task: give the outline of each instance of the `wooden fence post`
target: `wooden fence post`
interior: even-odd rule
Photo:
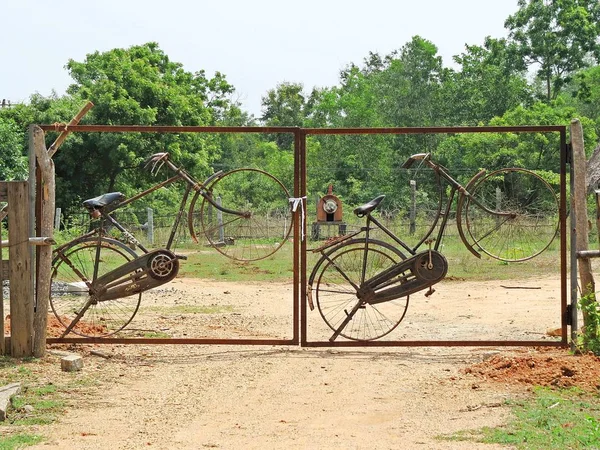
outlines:
[[[0,328],[1,332],[0,337],[0,356],[1,356],[6,354],[5,333],[4,313],[3,282],[5,278],[4,267],[3,259],[4,261],[2,246],[2,229],[1,218],[0,221]],[[4,185],[0,185],[0,201],[3,201],[3,196],[2,191]]]
[[[14,182],[7,182],[7,189],[9,209],[8,221],[9,229],[9,257],[10,265],[9,272],[10,294],[10,321],[11,327],[10,354],[14,357],[32,356],[33,312],[32,257],[29,242],[30,203],[28,182]]]
[[[578,119],[571,120],[571,138],[573,157],[573,175],[574,179],[572,212],[575,214],[576,224],[575,228],[576,242],[576,252],[588,250],[589,246],[587,205],[586,166],[586,160],[582,126]],[[595,284],[592,272],[590,257],[579,257],[578,264],[581,296],[586,296],[595,292]],[[587,314],[583,311],[584,326],[588,323]]]
[[[54,223],[54,228],[56,231],[60,231],[60,227],[62,211],[60,207],[56,207],[58,208],[55,208]]]
[[[38,254],[37,276],[36,283],[36,302],[33,326],[33,354],[37,357],[44,357],[46,345],[48,308],[51,281],[52,247],[47,245],[40,247]],[[55,210],[55,175],[54,164],[45,146],[44,133],[38,126],[32,127],[34,149],[41,172],[42,187],[36,191],[41,195],[41,206],[40,235],[53,238],[53,222]]]
[[[154,224],[153,209],[149,207],[147,209],[147,238],[150,245],[154,245]]]

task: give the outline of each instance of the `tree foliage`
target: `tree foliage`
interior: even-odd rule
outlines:
[[[3,153],[0,163],[0,180],[6,180],[25,179],[27,176],[28,166],[27,159],[21,155],[21,142],[22,136],[16,124],[12,121],[4,118],[0,116],[0,147]]]
[[[361,62],[351,62],[341,70],[338,83],[306,92],[301,82],[280,82],[262,97],[262,116],[256,120],[233,99],[235,89],[221,72],[210,77],[202,70],[188,72],[180,63],[170,60],[156,42],[88,54],[83,61],[70,60],[66,66],[74,82],[63,97],[33,95],[27,104],[0,109],[0,146],[4,155],[0,165],[0,178],[24,176],[23,156],[27,154],[27,126],[32,123],[68,122],[88,99],[96,105],[82,122],[98,124],[247,126],[341,128],[477,126],[482,125],[567,125],[574,116],[583,122],[589,152],[596,145],[600,131],[600,46],[600,3],[589,0],[519,0],[517,12],[506,19],[508,38],[487,37],[482,44],[468,44],[462,53],[454,57],[455,67],[445,67],[434,43],[418,35],[386,55],[370,51]],[[389,194],[388,205],[402,205],[408,198],[407,172],[401,165],[412,153],[431,152],[446,165],[458,171],[459,178],[472,176],[481,166],[491,169],[509,165],[527,167],[546,173],[558,171],[558,134],[528,133],[437,134],[411,133],[402,135],[387,134],[317,135],[307,137],[308,195],[322,195],[331,183],[335,193],[351,204],[357,204],[381,193]],[[293,184],[294,146],[292,133],[188,133],[172,134],[74,133],[56,155],[58,205],[65,209],[78,207],[80,200],[116,189],[130,196],[154,181],[138,166],[148,155],[168,150],[174,160],[200,179],[215,171],[246,166],[265,169],[281,179],[290,190]],[[175,204],[181,193],[174,188],[156,194],[166,209]],[[529,69],[536,69],[534,80],[529,79]],[[57,134],[48,132],[50,142]]]
[[[596,0],[518,0],[519,10],[505,21],[505,26],[509,31],[509,38],[514,45],[516,55],[526,67],[533,66],[537,68],[537,76],[545,83],[545,97],[548,102],[557,96],[565,84],[569,82],[576,71],[589,65],[590,58],[596,61],[600,61],[600,3]]]

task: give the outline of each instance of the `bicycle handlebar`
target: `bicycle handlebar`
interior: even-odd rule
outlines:
[[[415,154],[409,157],[409,158],[402,166],[403,168],[408,169],[414,164],[414,162],[423,160],[424,161],[429,159],[430,155],[430,153],[418,153],[420,154]]]

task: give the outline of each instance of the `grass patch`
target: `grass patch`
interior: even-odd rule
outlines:
[[[557,238],[547,250],[532,260],[518,263],[510,263],[499,261],[484,254],[478,259],[467,250],[457,236],[449,236],[443,240],[441,252],[448,259],[449,267],[447,276],[474,281],[521,279],[555,274],[558,278],[560,273],[559,242]],[[263,260],[248,262],[233,261],[212,249],[189,252],[187,260],[181,262],[178,277],[200,278],[242,282],[247,281],[263,282],[267,281],[284,282],[293,280],[293,244],[289,241],[274,254]],[[308,251],[307,256],[307,271],[310,272],[321,255]],[[323,245],[324,241],[308,241],[306,246],[310,249]]]
[[[24,433],[22,434],[17,434],[6,437],[0,437],[0,450],[9,450],[18,449],[34,445],[42,441],[43,439],[40,435],[28,434]]]
[[[213,279],[228,281],[288,281],[293,279],[293,244],[288,241],[274,254],[262,260],[247,262],[231,260],[213,249],[192,252],[187,255],[188,259],[181,262],[178,276],[183,277]]]
[[[442,438],[449,440],[461,440],[511,445],[519,449],[542,449],[546,450],[581,449],[600,449],[600,397],[575,389],[555,391],[547,388],[536,388],[532,397],[528,399],[509,402],[514,416],[506,426],[491,428],[483,428],[479,430],[462,431]]]
[[[15,449],[33,445],[43,440],[43,436],[29,432],[28,427],[44,425],[52,423],[63,414],[68,405],[69,394],[80,389],[87,389],[92,385],[98,384],[96,380],[78,373],[61,373],[50,382],[43,370],[47,368],[48,361],[34,358],[18,359],[6,357],[0,357],[0,386],[17,382],[21,383],[21,393],[13,397],[7,412],[7,419],[0,423],[0,449]],[[49,364],[57,365],[56,361]]]
[[[151,331],[147,332],[143,332],[141,336],[145,338],[172,338],[170,337],[172,336],[167,333],[159,331]]]

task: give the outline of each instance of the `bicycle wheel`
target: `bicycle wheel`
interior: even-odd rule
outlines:
[[[192,202],[188,219],[192,236],[198,241],[197,230],[201,229],[209,244],[224,255],[232,259],[242,261],[254,261],[263,259],[275,253],[285,242],[290,234],[292,223],[289,202],[289,192],[281,182],[263,170],[243,168],[228,172],[219,177],[207,187],[207,197],[202,196],[200,208],[196,208],[196,202],[201,194],[197,193]],[[248,214],[238,215],[219,210],[214,204],[220,205],[225,209]]]
[[[50,300],[51,308],[59,322],[66,328],[71,324],[83,307],[91,303],[71,332],[86,337],[98,337],[111,335],[121,330],[131,322],[139,307],[142,293],[127,297],[94,303],[87,281],[91,283],[93,277],[95,260],[98,241],[94,238],[90,238],[81,242],[78,242],[56,254],[53,261]],[[97,277],[101,276],[112,270],[137,257],[136,253],[128,247],[115,240],[102,238],[100,245],[100,256]]]
[[[403,254],[392,246],[384,242],[370,240],[365,254],[365,239],[356,239],[343,244],[335,248],[320,259],[309,279],[309,287],[312,291],[319,311],[326,324],[335,332],[348,339],[363,341],[374,340],[382,337],[394,330],[403,319],[409,304],[409,297],[407,296],[377,304],[366,303],[358,308],[350,320],[341,331],[339,329],[347,319],[348,313],[356,307],[358,301],[356,286],[360,288],[363,281],[391,267],[405,258]],[[402,282],[402,273],[386,284],[386,287]]]
[[[471,197],[467,198],[465,209],[466,228],[476,247],[495,259],[511,262],[524,261],[539,255],[550,245],[557,233],[559,215],[558,200],[551,186],[539,176],[528,170],[517,168],[506,168],[492,172],[481,179],[471,191]]]

